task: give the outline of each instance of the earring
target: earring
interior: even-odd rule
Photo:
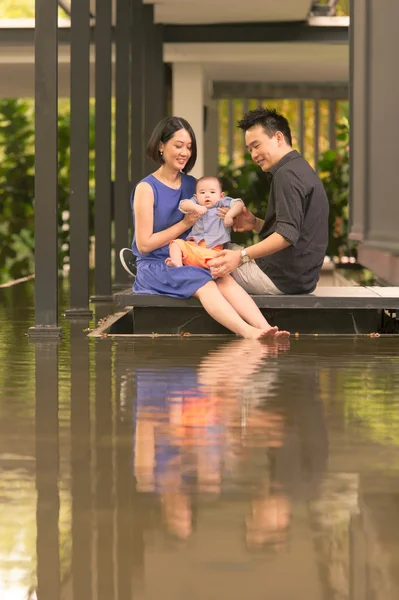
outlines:
[[[163,151],[161,151],[159,152],[161,157],[163,156]]]

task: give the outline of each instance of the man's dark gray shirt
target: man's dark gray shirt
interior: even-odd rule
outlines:
[[[327,196],[321,180],[309,164],[297,151],[293,150],[283,157],[268,173],[271,183],[269,200],[264,225],[260,233],[261,241],[276,232],[290,242],[290,246],[274,254],[256,259],[256,263],[281,291],[286,294],[310,293],[316,288],[328,243],[328,218],[329,208]]]

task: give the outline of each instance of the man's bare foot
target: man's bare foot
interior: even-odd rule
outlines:
[[[182,266],[182,264],[179,264],[175,261],[169,257],[165,260],[165,264],[169,267],[174,268],[178,268]]]

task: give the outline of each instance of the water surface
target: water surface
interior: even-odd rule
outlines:
[[[88,322],[63,323],[63,341],[58,345],[29,343],[25,334],[33,321],[33,285],[0,290],[0,600],[38,599],[105,600],[165,600],[274,599],[390,600],[398,597],[399,549],[399,401],[399,363],[397,338],[299,338],[267,344],[234,339],[165,338],[126,340],[89,340],[84,332]]]

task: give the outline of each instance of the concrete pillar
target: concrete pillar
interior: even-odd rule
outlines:
[[[399,4],[390,0],[352,0],[351,7],[351,203],[351,238],[362,242],[359,248],[358,257],[360,262],[394,285],[399,285],[399,245],[397,227],[399,219],[399,205],[397,201],[397,142],[399,134],[399,122],[396,116],[399,99],[399,81],[391,75],[396,70],[399,51],[399,39],[397,33],[397,23],[399,19]]]
[[[194,177],[201,177],[204,173],[204,78],[203,69],[200,64],[182,63],[173,63],[172,99],[173,115],[184,118],[189,122],[195,132],[197,143],[198,152],[196,165],[191,173]]]

